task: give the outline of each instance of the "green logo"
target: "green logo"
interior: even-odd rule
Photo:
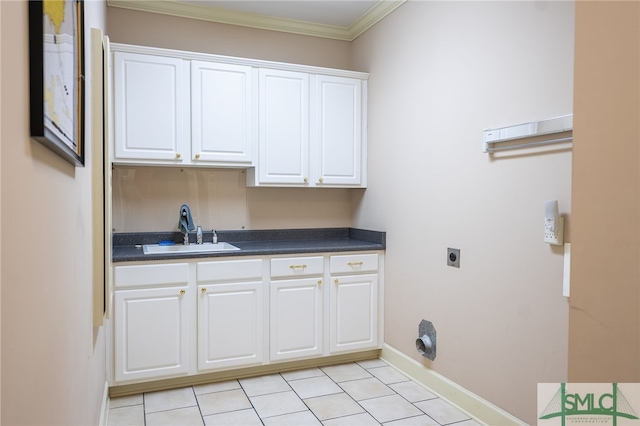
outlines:
[[[561,383],[560,387],[542,413],[539,419],[542,420],[560,417],[562,422],[562,426],[565,426],[566,418],[572,416],[583,416],[580,423],[589,422],[587,416],[607,416],[612,417],[613,425],[617,426],[617,419],[620,417],[634,420],[639,418],[635,411],[618,387],[617,383],[612,383],[612,389],[611,393],[567,393],[566,388],[566,383]]]

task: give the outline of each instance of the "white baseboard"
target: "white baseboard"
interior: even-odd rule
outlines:
[[[105,381],[105,384],[102,399],[100,413],[99,426],[106,426],[108,422],[109,400],[109,387],[108,382]]]
[[[486,425],[526,425],[526,423],[448,379],[385,343],[381,353],[381,358],[391,365],[418,382],[424,385],[457,408],[466,413],[475,420]]]

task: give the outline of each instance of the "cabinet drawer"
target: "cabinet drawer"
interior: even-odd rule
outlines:
[[[114,269],[114,283],[116,288],[122,288],[153,285],[155,286],[176,285],[185,285],[188,281],[188,263],[177,263],[175,264],[157,264],[126,266],[116,266]]]
[[[323,257],[319,256],[312,257],[303,257],[287,258],[271,259],[271,277],[287,277],[298,276],[319,275],[323,275]]]
[[[330,270],[331,274],[344,273],[371,271],[378,271],[378,254],[373,253],[371,254],[347,255],[330,256]]]
[[[209,281],[234,281],[248,279],[262,279],[262,259],[252,259],[250,260],[233,260],[227,261],[199,262],[196,269],[198,282]]]

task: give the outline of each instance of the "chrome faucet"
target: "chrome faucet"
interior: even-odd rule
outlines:
[[[202,229],[200,225],[198,225],[197,228],[197,244],[203,244],[203,238]]]
[[[180,215],[179,219],[178,228],[184,235],[184,244],[187,245],[189,244],[189,231],[193,231],[194,229],[193,221],[189,207],[185,204],[183,204],[180,209]]]

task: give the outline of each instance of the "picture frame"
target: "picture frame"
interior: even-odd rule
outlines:
[[[73,165],[83,167],[85,162],[84,129],[85,86],[84,41],[84,0],[49,1],[31,0],[28,3],[29,12],[30,123],[31,137],[44,145]]]

